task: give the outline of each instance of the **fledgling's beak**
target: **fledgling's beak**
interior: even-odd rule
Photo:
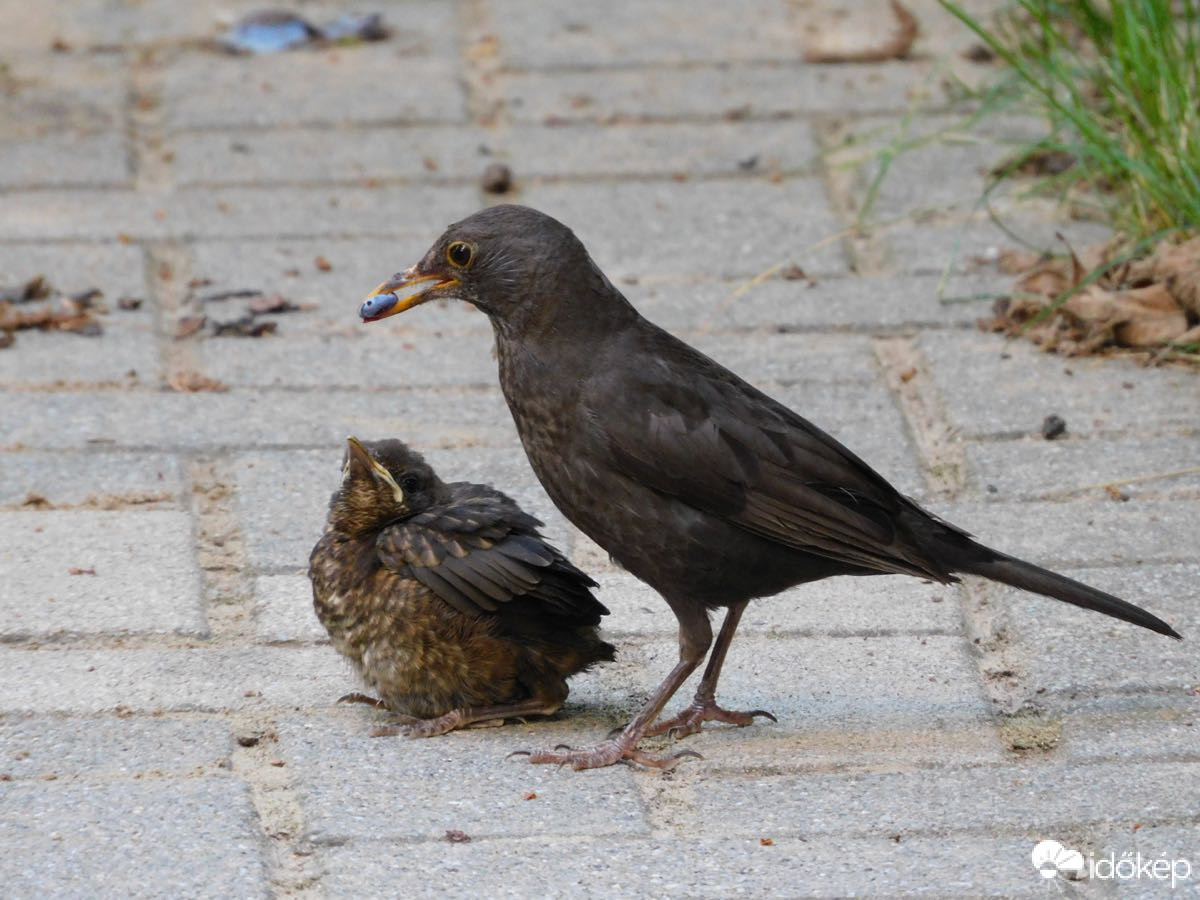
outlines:
[[[404,493],[391,474],[383,464],[377,461],[361,443],[356,437],[348,437],[347,442],[350,458],[361,466],[365,472],[371,474],[376,480],[390,489],[394,498],[397,503],[404,503]]]
[[[375,321],[401,313],[433,298],[435,292],[456,286],[461,282],[454,278],[444,278],[439,274],[419,274],[413,266],[376,287],[364,300],[358,313],[364,322]]]

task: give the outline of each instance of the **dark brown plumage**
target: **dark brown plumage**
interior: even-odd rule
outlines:
[[[505,495],[485,485],[442,482],[422,458],[399,441],[361,442],[349,439],[342,484],[331,500],[326,531],[309,558],[315,610],[337,650],[350,660],[378,700],[357,693],[344,698],[375,703],[401,716],[399,725],[374,732],[429,737],[478,722],[557,712],[568,695],[566,678],[614,655],[613,647],[599,639],[597,625],[607,610],[590,592],[595,583],[542,538],[536,529],[542,524]]]
[[[955,573],[975,574],[1072,603],[1178,638],[1169,625],[1131,603],[982,546],[962,530],[926,512],[829,435],[694,349],[641,317],[599,270],[570,230],[548,216],[520,206],[496,206],[449,227],[420,263],[383,284],[364,302],[359,314],[370,322],[437,298],[461,298],[488,314],[495,331],[501,386],[534,471],[557,506],[620,564],[660,592],[680,622],[680,661],[621,735],[590,750],[534,753],[532,760],[592,768],[628,758],[658,766],[672,763],[637,751],[637,742],[646,733],[696,731],[705,719],[748,725],[756,714],[725,711],[715,704],[716,681],[740,617],[749,600],[829,576],[905,573],[944,583],[956,581]],[[708,611],[729,608],[693,703],[674,719],[654,724],[665,703],[703,659],[713,641]]]

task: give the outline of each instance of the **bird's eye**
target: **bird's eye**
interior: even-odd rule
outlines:
[[[418,477],[412,474],[404,476],[401,480],[401,488],[407,493],[411,493],[417,490],[420,485],[420,481]]]
[[[447,246],[446,257],[449,263],[458,268],[467,268],[471,263],[475,253],[474,248],[471,244],[461,241],[454,241]]]

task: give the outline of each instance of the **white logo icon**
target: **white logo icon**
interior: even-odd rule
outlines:
[[[1044,879],[1051,879],[1061,872],[1064,877],[1071,878],[1078,877],[1085,867],[1083,856],[1079,851],[1073,850],[1054,840],[1043,840],[1034,847],[1032,854],[1032,862]]]

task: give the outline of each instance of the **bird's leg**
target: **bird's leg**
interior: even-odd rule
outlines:
[[[561,697],[534,697],[514,703],[455,709],[436,718],[406,720],[394,725],[375,728],[369,733],[373,737],[380,737],[401,735],[409,737],[431,737],[484,722],[500,724],[504,719],[532,715],[552,715],[560,709],[566,696],[565,691]]]
[[[646,735],[657,735],[665,733],[676,738],[700,732],[703,721],[719,721],[744,727],[753,723],[755,717],[761,716],[777,721],[774,715],[765,710],[739,711],[726,710],[717,705],[715,698],[716,685],[736,629],[748,601],[744,601],[729,607],[692,703],[676,716],[656,723],[647,731]]]
[[[664,757],[637,750],[637,745],[668,701],[702,661],[712,641],[712,632],[705,609],[674,609],[680,622],[680,657],[677,663],[631,722],[615,737],[603,741],[591,749],[577,750],[560,745],[552,751],[517,751],[513,755],[528,755],[530,763],[549,763],[572,766],[575,770],[603,767],[626,760],[650,767],[664,769],[673,768],[682,756],[699,756],[690,750]]]

